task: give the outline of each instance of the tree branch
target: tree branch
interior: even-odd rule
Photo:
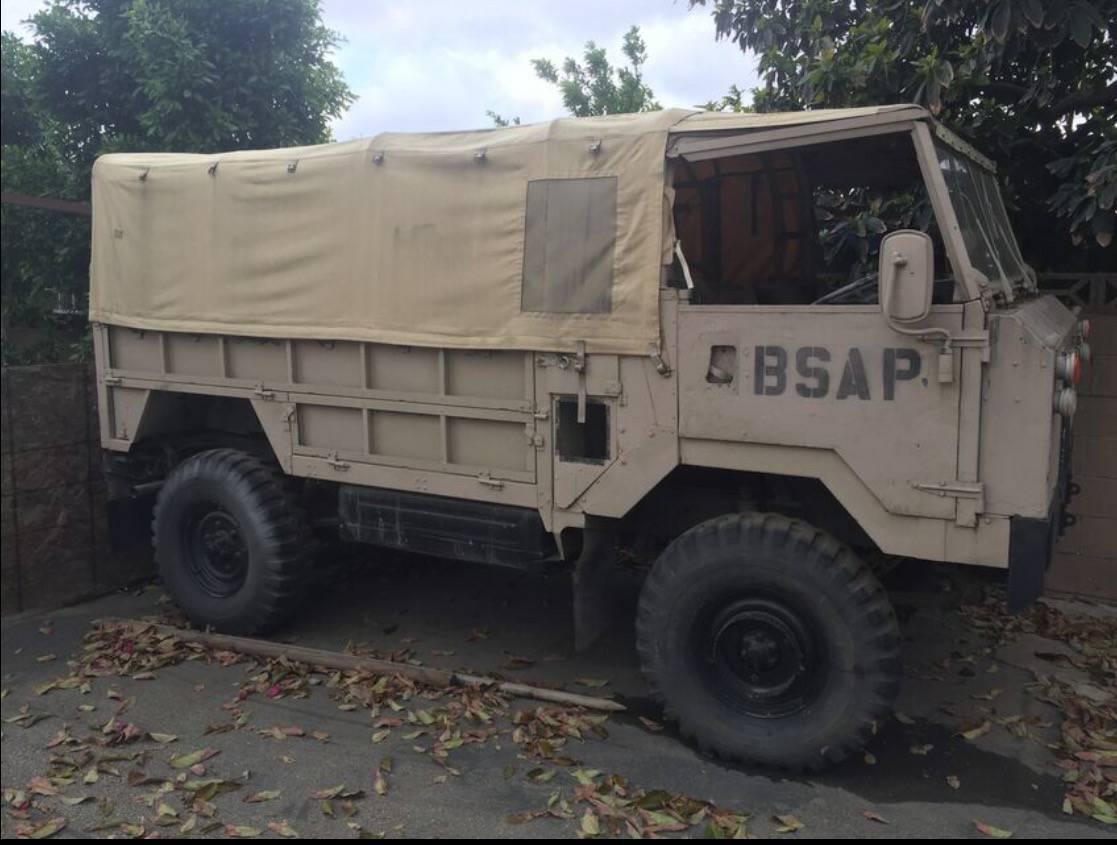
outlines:
[[[1018,101],[1028,93],[1029,89],[1023,86],[1005,82],[994,82],[979,87],[980,92],[1002,102],[1014,102]]]
[[[1046,110],[1056,116],[1061,116],[1069,113],[1081,111],[1088,111],[1096,107],[1117,102],[1117,80],[1102,88],[1097,88],[1078,91],[1065,97]]]

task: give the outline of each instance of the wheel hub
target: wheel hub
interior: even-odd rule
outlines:
[[[196,582],[208,593],[217,597],[226,597],[238,591],[243,584],[248,571],[248,550],[237,521],[231,514],[218,506],[213,505],[203,508],[190,523],[188,530],[189,547],[191,552],[191,569]]]
[[[770,717],[789,715],[805,706],[820,682],[821,666],[816,646],[807,623],[795,609],[777,599],[754,597],[731,601],[707,617],[704,652],[708,676],[717,689],[738,702],[751,715]]]
[[[780,641],[768,631],[752,629],[744,631],[739,638],[739,655],[748,672],[752,675],[772,670],[779,663],[780,653]]]

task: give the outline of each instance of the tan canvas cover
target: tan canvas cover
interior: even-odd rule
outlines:
[[[299,148],[219,154],[116,154],[101,157],[94,166],[90,320],[135,328],[285,338],[365,340],[415,345],[565,350],[584,340],[589,351],[642,354],[659,339],[658,292],[661,265],[670,252],[670,215],[665,213],[665,154],[669,133],[751,129],[854,116],[867,110],[758,115],[722,115],[670,110],[645,114],[575,119],[481,131],[427,134],[381,134],[371,139]],[[595,292],[562,304],[560,292],[582,272],[594,275]],[[535,190],[529,203],[529,182],[581,179],[587,190]],[[525,274],[552,286],[544,293],[524,290]],[[559,214],[573,214],[592,231],[579,232]],[[525,257],[525,229],[533,233]]]

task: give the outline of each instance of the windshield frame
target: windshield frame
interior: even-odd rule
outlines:
[[[971,297],[991,301],[996,295],[1011,303],[1021,293],[1035,290],[1035,274],[1023,259],[995,177],[995,165],[971,146],[937,123],[927,119],[914,133],[924,174],[956,278],[963,281]],[[944,157],[949,157],[955,168],[944,168]]]
[[[962,150],[938,137],[935,141],[936,156],[951,202],[954,207],[970,262],[992,283],[1012,292],[1031,281],[1030,271],[1023,259],[1009,220],[993,170],[986,167]]]

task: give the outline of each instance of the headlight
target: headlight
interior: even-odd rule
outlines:
[[[1077,351],[1066,351],[1068,352],[1059,353],[1056,358],[1056,377],[1070,384],[1077,384],[1081,377],[1082,371],[1082,359]]]
[[[1053,404],[1054,410],[1062,416],[1068,418],[1072,417],[1075,413],[1077,404],[1077,397],[1076,390],[1071,387],[1065,387],[1055,393]]]

